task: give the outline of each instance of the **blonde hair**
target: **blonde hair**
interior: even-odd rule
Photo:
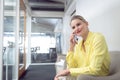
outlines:
[[[72,20],[78,19],[84,22],[84,23],[88,23],[82,16],[78,15],[74,15],[71,19],[70,23],[71,25]]]

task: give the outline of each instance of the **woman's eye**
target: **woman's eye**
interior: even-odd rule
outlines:
[[[77,25],[77,27],[81,25],[79,22]]]
[[[73,29],[75,29],[74,25],[72,28]]]

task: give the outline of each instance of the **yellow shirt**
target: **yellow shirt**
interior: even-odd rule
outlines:
[[[68,69],[70,70],[70,74],[73,76],[76,76],[82,74],[94,75],[101,76],[108,75],[109,71],[110,63],[110,57],[108,51],[107,45],[103,35],[99,33],[97,33],[89,32],[89,33],[85,42],[84,43],[85,48],[84,50],[82,46],[83,40],[81,41],[77,44],[76,45],[74,51],[75,52],[71,52],[69,50],[66,57],[67,65]]]

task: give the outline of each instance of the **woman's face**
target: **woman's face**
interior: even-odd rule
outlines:
[[[75,19],[71,21],[71,23],[72,33],[78,36],[85,36],[83,35],[87,32],[85,31],[88,30],[88,23],[86,22],[84,22],[79,19]]]

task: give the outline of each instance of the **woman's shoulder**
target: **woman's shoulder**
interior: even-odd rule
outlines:
[[[96,40],[101,41],[99,40],[104,40],[105,38],[103,34],[99,32],[93,32],[92,35],[93,33],[93,38],[96,42]]]
[[[94,37],[104,38],[104,35],[102,33],[98,32],[93,32]]]

